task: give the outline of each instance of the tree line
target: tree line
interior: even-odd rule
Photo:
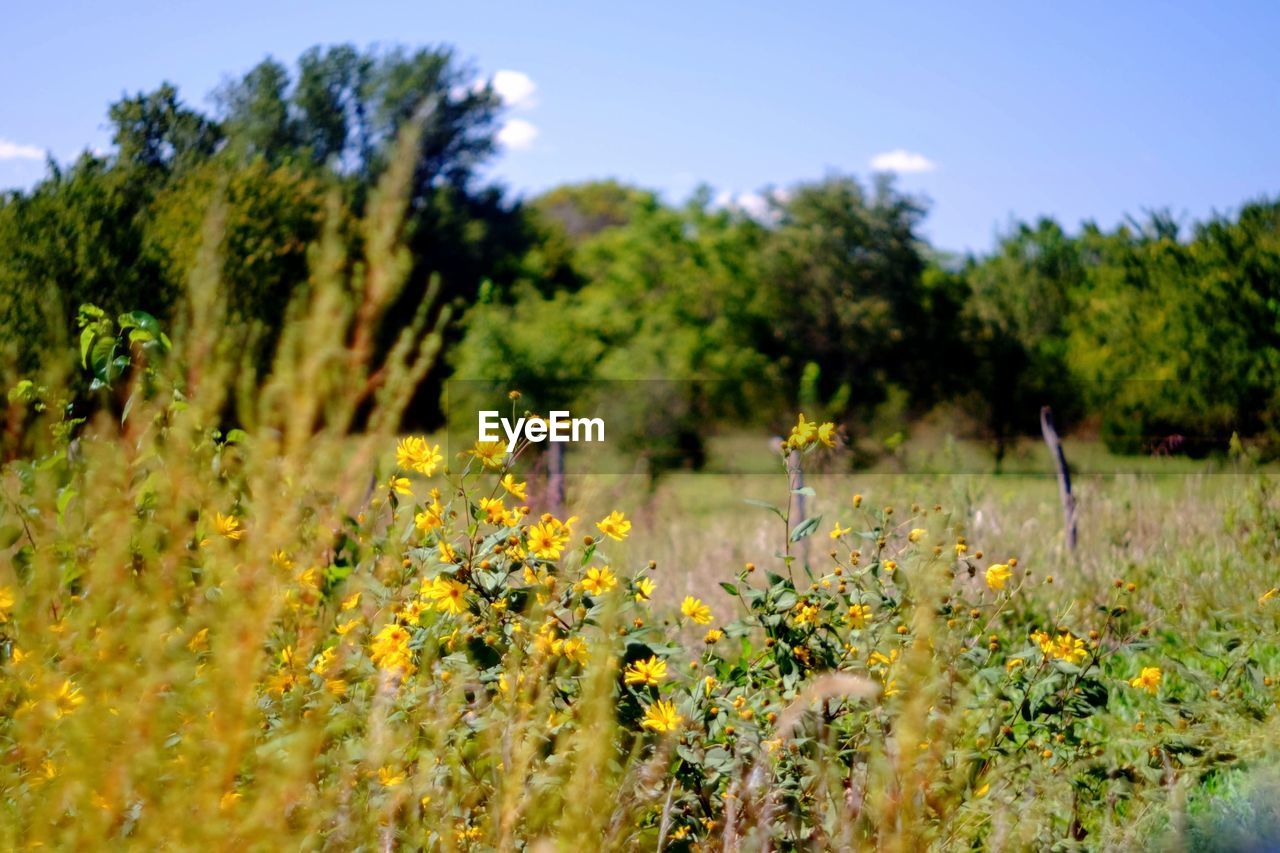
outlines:
[[[421,126],[405,228],[410,283],[385,326],[385,345],[409,322],[430,288],[450,313],[441,368],[424,384],[410,413],[420,427],[440,423],[443,379],[485,379],[525,390],[541,402],[571,405],[599,389],[600,380],[667,379],[663,400],[636,399],[635,442],[666,441],[696,462],[708,424],[776,425],[799,404],[814,417],[838,418],[855,440],[889,418],[903,422],[934,411],[991,442],[998,460],[1015,438],[1036,430],[1040,405],[1052,405],[1060,423],[1097,430],[1114,451],[1214,452],[1233,432],[1274,448],[1280,435],[1280,200],[1260,199],[1188,227],[1162,211],[1111,228],[1086,223],[1074,234],[1051,218],[1015,225],[988,254],[959,257],[938,252],[920,236],[927,205],[880,176],[869,182],[838,173],[771,193],[764,214],[715,204],[709,188],[675,204],[648,190],[607,180],[562,186],[524,201],[481,173],[496,153],[502,100],[451,47],[380,51],[344,45],[309,49],[291,68],[271,58],[218,88],[208,112],[191,107],[172,85],[123,97],[108,109],[113,149],[50,167],[36,187],[0,196],[0,355],[8,379],[33,372],[51,355],[72,349],[77,308],[90,302],[110,312],[145,311],[164,321],[178,311],[184,282],[214,243],[223,298],[244,336],[247,370],[267,363],[293,300],[316,261],[310,250],[323,228],[355,229],[401,129],[412,121]]]

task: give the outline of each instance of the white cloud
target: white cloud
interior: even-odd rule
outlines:
[[[498,142],[505,147],[514,150],[522,150],[530,148],[538,135],[538,128],[531,123],[521,118],[514,118],[507,121],[497,135]]]
[[[723,189],[712,198],[712,206],[740,212],[758,221],[769,222],[776,220],[777,212],[774,208],[774,204],[784,204],[789,196],[787,191],[779,189],[770,189],[763,192],[734,192]]]
[[[879,154],[871,158],[870,167],[876,171],[903,173],[920,173],[934,171],[938,165],[922,154],[901,149],[896,149],[891,151]]]
[[[31,159],[37,160],[44,159],[46,153],[35,146],[19,144],[0,138],[0,160]]]
[[[495,92],[502,100],[506,106],[519,109],[527,109],[536,106],[536,94],[537,86],[529,76],[523,72],[511,70],[499,70],[494,75],[491,82]]]

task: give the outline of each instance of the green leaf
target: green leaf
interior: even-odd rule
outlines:
[[[736,585],[721,581],[720,585],[727,593],[735,597],[739,595],[739,591]]]
[[[755,499],[743,499],[746,504],[766,509],[772,512],[784,521],[786,517],[779,508],[767,502]]]
[[[792,531],[789,537],[789,541],[796,542],[810,535],[816,530],[822,519],[820,515],[805,520],[796,526]]]
[[[22,535],[22,528],[18,525],[11,524],[0,527],[0,549],[6,549],[12,546]]]
[[[812,497],[816,496],[816,492],[811,486],[805,486],[800,488],[792,490],[792,494]]]

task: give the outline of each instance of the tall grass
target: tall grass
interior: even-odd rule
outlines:
[[[446,315],[425,303],[408,331],[386,346],[378,330],[409,269],[399,237],[411,160],[402,155],[388,172],[356,237],[345,237],[335,204],[270,369],[243,363],[243,332],[229,324],[218,281],[219,210],[214,209],[170,353],[153,352],[119,331],[132,365],[88,424],[67,420],[65,379],[54,373],[10,396],[9,421],[26,423],[25,454],[3,468],[0,702],[0,846],[258,849],[775,848],[1131,847],[1159,838],[1177,846],[1213,808],[1213,788],[1274,757],[1278,657],[1275,576],[1280,509],[1266,480],[1238,477],[1249,494],[1156,493],[1147,479],[1084,493],[1086,554],[1069,563],[1054,540],[1052,491],[1004,494],[1006,480],[919,478],[873,489],[819,477],[815,524],[787,516],[787,474],[747,481],[780,510],[741,505],[741,482],[715,497],[676,477],[632,508],[630,534],[612,513],[629,492],[600,484],[578,488],[579,519],[545,516],[521,503],[520,460],[478,448],[452,460],[394,434],[407,401],[436,356]],[[828,451],[800,423],[783,453],[811,460]]]

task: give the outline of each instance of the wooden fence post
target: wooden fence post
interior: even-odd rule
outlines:
[[[1043,437],[1049,449],[1055,465],[1064,517],[1066,543],[1069,553],[1075,553],[1077,542],[1076,502],[1071,487],[1069,472],[1061,442],[1054,425],[1050,406],[1042,406],[1040,416]]]

